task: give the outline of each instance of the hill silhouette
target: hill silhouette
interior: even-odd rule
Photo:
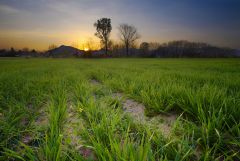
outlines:
[[[82,56],[84,53],[84,51],[70,46],[61,45],[60,47],[50,50],[47,53],[47,55],[51,57],[71,57]]]

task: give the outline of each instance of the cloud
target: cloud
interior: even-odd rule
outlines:
[[[0,4],[0,13],[3,14],[16,14],[20,12],[19,10],[13,7],[6,5]]]

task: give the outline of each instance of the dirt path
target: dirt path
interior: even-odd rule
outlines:
[[[67,111],[66,118],[63,130],[64,140],[63,144],[64,144],[69,148],[73,150],[79,154],[84,159],[89,160],[90,157],[93,161],[95,157],[92,149],[88,148],[85,141],[81,136],[80,134],[82,129],[84,128],[84,121],[81,117],[79,113],[80,112],[78,108],[73,102],[69,101],[68,102],[67,107]]]
[[[126,96],[122,93],[113,93],[112,96],[113,98],[117,98],[121,100],[122,100],[122,104],[123,110],[124,112],[133,118],[133,120],[137,122],[148,126],[154,129],[160,130],[165,137],[166,137],[170,136],[173,125],[177,119],[178,115],[174,113],[173,113],[166,115],[160,114],[156,116],[150,118],[150,117],[145,116],[144,111],[146,107],[143,104],[136,101],[132,99],[125,97]],[[90,80],[90,83],[93,85],[103,86],[99,81],[95,80]]]
[[[83,121],[79,116],[79,114],[74,106],[71,102],[68,102],[67,111],[66,119],[64,127],[64,134],[65,138],[64,139],[66,144],[70,146],[76,150],[80,150],[83,144],[83,140],[81,138],[79,134],[78,134],[81,129],[83,125]]]
[[[48,124],[48,117],[46,109],[47,111],[47,105],[45,104],[44,106],[40,107],[39,112],[38,110],[38,115],[35,121],[31,123],[32,125],[30,126],[33,126],[36,130],[33,131],[41,132],[43,128],[45,128]],[[21,142],[27,145],[35,144],[34,143],[34,139],[36,139],[34,135],[37,135],[35,134],[31,131],[30,131],[26,133],[22,136]],[[29,105],[30,107],[28,108],[32,108],[31,105]]]
[[[127,96],[123,93],[118,92],[116,93],[112,93],[111,97],[114,98],[118,98],[116,99],[121,100],[123,111],[131,117],[135,122],[140,123],[151,128],[155,130],[159,130],[165,138],[170,137],[173,127],[177,120],[179,116],[178,114],[174,113],[163,114],[159,114],[153,117],[149,117],[145,116],[144,111],[146,107],[145,108],[144,104],[138,102],[132,99],[125,97]],[[202,150],[198,148],[196,149],[195,149],[194,153],[197,159],[198,160],[199,160],[202,153]],[[91,80],[90,83],[94,86],[104,86],[102,83],[96,80]]]
[[[126,98],[124,98],[124,95],[120,93],[117,93],[113,94],[113,97],[117,97],[123,100],[122,104],[124,112],[128,114],[136,121],[149,126],[149,127],[160,130],[165,137],[167,137],[170,135],[172,128],[173,125],[177,119],[177,114],[174,114],[172,113],[168,115],[158,114],[158,115],[153,117],[149,117],[145,116],[144,111],[146,107],[143,104],[136,101],[132,99]]]

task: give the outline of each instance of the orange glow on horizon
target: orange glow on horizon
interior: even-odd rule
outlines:
[[[24,48],[28,48],[29,50],[34,49],[38,51],[44,51],[48,50],[49,46],[53,44],[57,46],[65,45],[67,46],[71,46],[81,50],[85,50],[86,47],[89,50],[96,50],[100,49],[100,46],[99,39],[90,35],[93,35],[94,31],[82,31],[76,30],[68,31],[70,30],[62,31],[37,31],[33,32],[29,31],[7,30],[3,30],[5,31],[0,31],[0,49],[9,49],[12,47],[17,50],[20,50]]]
[[[75,41],[71,43],[70,47],[71,46],[74,47],[80,50],[88,51],[93,50],[99,50],[100,48],[100,44],[98,39],[94,37],[87,37],[86,35],[86,37],[79,39],[78,40],[76,36],[75,39]]]

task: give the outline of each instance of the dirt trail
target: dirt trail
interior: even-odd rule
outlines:
[[[79,112],[76,106],[70,101],[69,100],[67,107],[67,113],[63,131],[64,135],[64,144],[72,148],[81,155],[84,159],[88,160],[90,158],[95,158],[93,151],[93,150],[85,146],[86,144],[84,140],[80,135],[81,129],[85,128],[84,127],[84,120],[80,117]]]
[[[65,139],[64,137],[66,144],[67,144],[72,147],[76,150],[78,150],[82,147],[83,143],[83,142],[79,134],[78,134],[81,129],[83,125],[83,121],[80,118],[76,108],[70,101],[67,106],[67,110],[66,121],[64,127],[64,133]]]
[[[112,96],[114,98],[118,98],[122,100],[122,105],[124,112],[131,116],[134,120],[134,121],[139,122],[148,126],[155,129],[159,129],[165,137],[168,137],[171,133],[172,128],[174,123],[177,119],[177,114],[173,113],[166,115],[160,114],[156,116],[150,118],[150,117],[145,116],[144,111],[146,107],[141,103],[129,98],[126,98],[124,94],[119,92],[117,93],[113,93]],[[90,83],[94,85],[102,85],[99,81],[95,80],[91,80]]]
[[[116,98],[122,101],[122,107],[124,112],[133,118],[133,120],[137,122],[145,125],[155,130],[157,129],[158,130],[163,134],[163,136],[167,138],[167,137],[171,136],[171,132],[174,124],[179,116],[178,114],[174,113],[163,114],[159,114],[153,117],[149,117],[145,116],[144,111],[146,107],[143,104],[136,101],[132,99],[125,97],[127,96],[123,93],[117,92],[118,93],[113,93],[111,96],[114,98]],[[201,149],[197,148],[194,153],[197,158],[198,161],[202,153]],[[92,80],[89,82],[93,85],[102,86],[104,86],[102,83],[96,80]]]
[[[46,109],[46,107],[42,107],[39,112],[39,116],[36,120],[35,125],[38,126],[46,126],[48,123],[48,115]]]
[[[48,116],[46,110],[47,109],[46,106],[48,105],[45,105],[41,107],[40,108],[38,112],[38,116],[35,121],[31,123],[33,127],[37,129],[37,131],[41,131],[41,129],[47,126],[48,122]],[[31,131],[27,133],[22,136],[21,142],[27,145],[29,145],[34,141],[34,137],[35,137],[33,133]],[[29,105],[29,108],[32,108],[32,105]]]
[[[90,82],[91,84],[96,85],[102,85],[100,82],[95,79],[91,79]]]
[[[177,114],[172,113],[168,115],[158,114],[158,115],[153,117],[149,117],[145,116],[144,111],[146,107],[143,104],[136,101],[132,99],[126,98],[124,98],[124,95],[120,93],[116,93],[112,96],[115,97],[122,98],[123,101],[122,104],[124,112],[130,115],[134,120],[143,124],[145,124],[152,128],[157,129],[159,129],[165,137],[168,137],[170,135],[172,128],[172,126],[177,119]]]

